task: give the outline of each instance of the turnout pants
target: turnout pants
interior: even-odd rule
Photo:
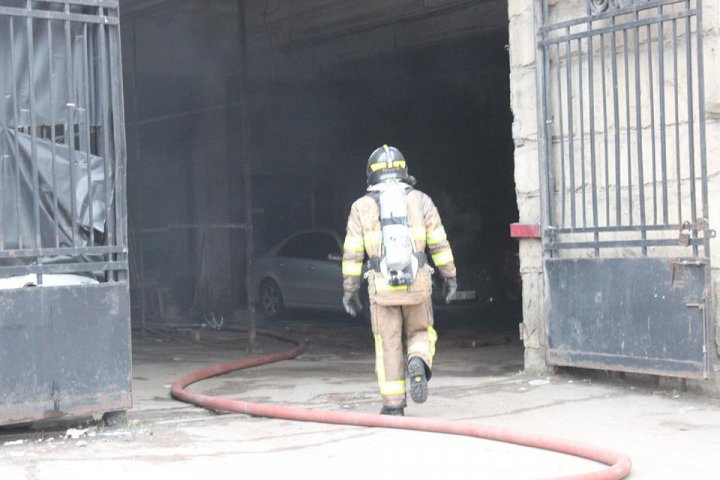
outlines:
[[[372,330],[375,340],[376,362],[376,372],[383,405],[387,407],[406,407],[406,366],[409,358],[416,356],[422,359],[428,368],[428,379],[432,364],[437,336],[433,326],[433,313],[431,300],[429,296],[423,302],[413,305],[391,306],[383,306],[376,303],[371,303],[371,316]],[[407,354],[403,353],[406,346]]]

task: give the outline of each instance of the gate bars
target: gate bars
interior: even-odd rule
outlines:
[[[0,68],[0,149],[0,277],[37,273],[40,284],[44,273],[94,273],[100,281],[124,281],[128,270],[125,189],[125,148],[118,0],[0,0]]]
[[[558,255],[562,249],[584,249],[599,257],[602,250],[606,256],[614,256],[613,249],[638,252],[645,256],[654,253],[653,247],[673,247],[685,256],[692,250],[692,256],[709,258],[709,241],[712,234],[707,221],[708,204],[702,38],[702,0],[588,0],[571,20],[559,19],[556,5],[551,13],[547,0],[541,0],[538,35],[541,69],[539,97],[541,128],[541,173],[544,202],[544,244],[549,256]]]

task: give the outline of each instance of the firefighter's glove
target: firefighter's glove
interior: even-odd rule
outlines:
[[[358,293],[356,291],[355,293],[345,292],[343,296],[343,305],[347,313],[352,316],[356,317],[363,307],[360,301]]]
[[[454,300],[456,295],[457,289],[457,282],[456,278],[445,278],[445,282],[443,287],[445,298],[446,304]]]

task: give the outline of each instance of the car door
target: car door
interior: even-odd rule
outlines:
[[[306,304],[309,291],[307,285],[307,273],[309,269],[310,262],[314,261],[311,245],[312,238],[310,233],[302,233],[290,238],[279,248],[275,258],[274,270],[283,295],[284,301],[287,306],[302,305]]]
[[[308,300],[318,306],[325,308],[342,308],[342,270],[341,266],[342,252],[338,239],[331,232],[312,232],[311,237],[312,260],[308,264],[306,280],[307,279]]]

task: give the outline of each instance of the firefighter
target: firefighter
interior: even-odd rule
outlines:
[[[403,415],[406,404],[406,372],[409,378],[410,395],[415,403],[426,402],[437,336],[433,324],[433,313],[431,299],[433,270],[425,253],[427,248],[434,265],[445,280],[443,287],[446,302],[451,301],[457,289],[456,272],[452,251],[436,207],[429,196],[413,188],[416,179],[409,175],[406,160],[397,148],[386,145],[375,150],[369,158],[367,166],[368,193],[353,203],[348,219],[342,265],[344,294],[342,303],[349,314],[355,316],[363,309],[358,293],[364,275],[368,282],[372,330],[375,340],[376,372],[383,405],[380,414]],[[403,352],[403,331],[407,352]],[[365,274],[363,267],[366,256],[368,260]]]

